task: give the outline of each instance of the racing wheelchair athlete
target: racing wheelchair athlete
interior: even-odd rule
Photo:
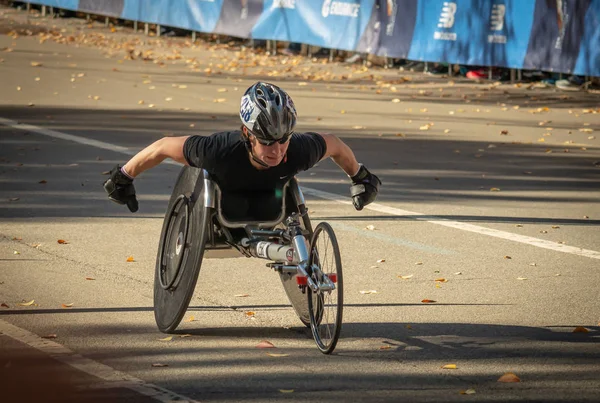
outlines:
[[[114,166],[104,186],[110,200],[127,206],[132,213],[139,209],[133,182],[135,177],[169,158],[184,165],[174,186],[163,225],[157,258],[154,285],[154,307],[156,323],[160,331],[168,333],[176,329],[184,315],[194,291],[203,258],[229,256],[228,252],[272,260],[268,265],[279,272],[285,290],[300,320],[311,328],[319,349],[326,354],[332,352],[339,337],[343,304],[341,258],[333,229],[326,223],[321,223],[313,230],[295,175],[312,167],[321,160],[330,157],[351,178],[350,192],[355,209],[360,210],[376,199],[382,181],[363,165],[358,163],[353,152],[342,140],[332,134],[294,133],[297,115],[292,98],[277,85],[257,81],[242,96],[239,114],[242,122],[241,129],[216,133],[209,136],[198,135],[162,138],[143,149],[122,166]],[[326,312],[328,307],[334,307],[333,313]]]

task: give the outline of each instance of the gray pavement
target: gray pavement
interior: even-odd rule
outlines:
[[[0,308],[0,384],[15,401],[147,401],[142,391],[131,391],[131,382],[152,385],[197,401],[393,401],[426,402],[482,401],[597,402],[600,398],[600,231],[600,162],[598,94],[564,92],[508,84],[480,83],[379,69],[250,54],[241,48],[186,43],[183,39],[157,40],[76,20],[50,20],[0,7],[0,57],[0,302],[8,305]],[[164,212],[179,166],[164,163],[135,180],[141,207],[136,215],[107,200],[101,185],[109,168],[163,135],[204,134],[238,127],[237,104],[244,89],[259,78],[275,81],[290,91],[301,116],[299,130],[328,131],[340,136],[384,183],[377,208],[356,212],[347,202],[348,178],[329,160],[300,176],[313,222],[326,221],[334,226],[342,251],[345,279],[344,328],[334,356],[322,356],[288,304],[277,276],[256,259],[205,259],[194,298],[177,334],[167,342],[154,324],[152,301],[153,268]],[[34,338],[20,339],[12,325],[38,336],[57,335],[52,341],[89,361],[85,366],[51,359],[44,348],[33,350]],[[128,387],[95,371],[92,362],[133,378]],[[130,48],[153,50],[153,61],[125,59]],[[36,394],[50,383],[38,383],[54,374],[63,394]],[[274,357],[255,347],[262,340],[270,340],[285,357]],[[49,29],[56,33],[54,40],[20,32]],[[520,376],[521,383],[496,382],[507,371]],[[77,136],[68,140],[55,133]],[[460,394],[471,387],[476,394]],[[458,369],[440,368],[455,363]]]

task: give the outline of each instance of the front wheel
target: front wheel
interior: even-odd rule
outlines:
[[[314,339],[320,351],[325,354],[330,354],[335,348],[341,332],[343,304],[343,281],[341,257],[337,240],[332,227],[327,222],[321,222],[316,227],[310,243],[310,253],[308,269],[308,274],[313,282],[317,285],[317,291],[312,291],[311,286],[307,287],[307,294],[311,328]]]

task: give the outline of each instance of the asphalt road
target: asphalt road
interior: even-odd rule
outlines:
[[[187,46],[182,39],[154,39],[77,20],[50,20],[0,7],[0,295],[0,386],[10,401],[172,401],[393,401],[426,402],[483,401],[595,402],[600,400],[600,165],[598,94],[566,92],[508,84],[473,83],[458,79],[259,55],[228,44]],[[101,185],[111,167],[163,135],[206,134],[238,127],[237,108],[242,91],[259,78],[279,83],[291,93],[300,114],[299,130],[332,132],[345,140],[360,160],[384,181],[378,203],[358,213],[349,204],[348,179],[330,160],[299,176],[313,221],[332,223],[341,246],[345,278],[344,328],[334,356],[321,355],[287,301],[278,279],[260,260],[241,258],[204,260],[194,297],[178,333],[168,342],[155,326],[152,303],[153,271],[162,219],[179,166],[163,163],[135,180],[141,209],[135,214],[107,200]],[[124,58],[128,47],[153,51],[145,60]],[[519,376],[521,383],[497,382],[508,371]],[[274,351],[255,348],[263,339],[276,345]],[[43,38],[49,28],[55,39]]]

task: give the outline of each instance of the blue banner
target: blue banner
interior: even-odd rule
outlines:
[[[279,40],[304,43],[316,46],[345,50],[354,50],[370,18],[375,0],[334,0],[312,1],[290,0],[265,0],[263,14],[257,22],[252,32],[253,38]]]
[[[600,0],[313,0],[40,0],[33,3],[203,32],[208,32],[250,38],[296,42],[327,48],[363,52],[396,58],[469,65],[506,67],[600,76]]]
[[[223,0],[220,18],[213,31],[214,33],[234,36],[242,38],[251,38],[252,30],[262,13],[264,5],[262,0]]]

